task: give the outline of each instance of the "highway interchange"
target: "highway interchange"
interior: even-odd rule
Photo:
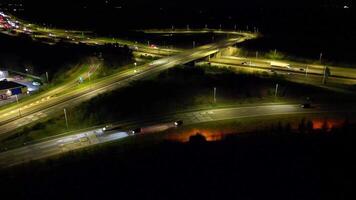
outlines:
[[[98,80],[93,84],[78,89],[76,79],[73,80],[28,100],[24,99],[21,103],[0,110],[0,140],[11,136],[15,130],[46,118],[59,112],[69,106],[77,105],[103,93],[127,86],[133,81],[146,78],[163,71],[176,66],[207,58],[223,49],[257,37],[256,34],[233,31],[211,30],[166,30],[162,31],[156,30],[145,31],[149,33],[203,33],[208,32],[230,35],[226,39],[188,50],[151,48],[145,45],[123,40],[89,37],[80,32],[49,29],[45,29],[34,25],[19,21],[21,29],[31,34],[37,39],[45,38],[55,41],[59,39],[69,39],[68,42],[81,43],[93,45],[102,45],[108,43],[118,43],[122,45],[128,45],[135,51],[147,54],[159,55],[164,57],[150,63],[120,72]],[[5,167],[58,154],[79,148],[115,140],[129,136],[128,130],[107,134],[103,134],[100,127],[95,129],[44,141],[1,153],[0,158],[0,165]],[[172,122],[179,119],[183,120],[185,124],[196,124],[204,122],[260,116],[294,114],[337,112],[354,112],[354,108],[347,107],[341,108],[320,107],[310,110],[301,109],[299,105],[266,105],[266,106],[235,108],[216,110],[210,110],[158,117],[150,122],[133,121],[132,124],[148,125],[159,124],[163,121],[167,121],[166,128],[172,128]],[[299,63],[293,63],[290,68],[272,68],[269,60],[231,57],[221,57],[219,58],[212,58],[207,62],[215,64],[235,66],[242,68],[257,69],[272,72],[291,74],[296,75],[291,79],[305,81],[304,76],[309,76],[308,83],[321,85],[319,80],[324,75],[324,67],[320,65],[303,65]],[[345,68],[331,67],[332,75],[329,80],[344,84],[355,84],[356,78],[356,70]],[[87,77],[87,71],[80,76]]]

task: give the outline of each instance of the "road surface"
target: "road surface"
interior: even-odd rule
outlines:
[[[243,58],[241,57],[227,56],[223,56],[219,58],[212,58],[210,62],[225,64],[237,65],[239,66],[269,70],[282,70],[286,72],[296,73],[301,74],[305,76],[313,75],[324,76],[325,66],[321,65],[313,64],[309,64],[293,62],[289,62],[279,61],[282,63],[290,64],[290,67],[286,68],[287,67],[281,67],[271,66],[271,63],[276,61],[265,59]],[[330,69],[330,73],[329,79],[334,78],[342,81],[346,84],[356,84],[356,69],[350,68],[340,67],[326,66]]]
[[[345,106],[332,107],[325,105],[320,105],[310,109],[304,109],[299,106],[301,105],[284,104],[282,105],[275,104],[271,105],[267,105],[247,107],[238,107],[219,109],[204,110],[180,113],[163,116],[149,117],[148,120],[142,120],[127,122],[123,122],[123,127],[130,127],[133,129],[139,127],[149,131],[149,133],[158,132],[169,129],[174,128],[174,122],[178,120],[183,120],[184,125],[192,125],[206,122],[210,122],[224,120],[238,119],[254,117],[263,117],[267,118],[274,115],[281,115],[314,114],[318,114],[322,116],[326,113],[338,113],[342,116],[356,112],[356,106]],[[0,167],[6,168],[23,163],[44,158],[74,150],[99,144],[114,141],[131,136],[130,131],[128,130],[119,130],[108,132],[103,132],[101,128],[95,128],[95,129],[64,136],[59,136],[37,143],[24,146],[19,148],[6,151],[0,153]]]

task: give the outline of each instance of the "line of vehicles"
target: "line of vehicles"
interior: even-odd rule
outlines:
[[[164,123],[158,124],[132,129],[126,133],[130,134],[128,135],[146,134],[158,132],[161,132],[169,129],[179,127],[183,125],[183,120],[176,120],[178,121]],[[110,134],[120,130],[124,129],[122,125],[120,124],[109,124],[105,126],[101,129],[102,134],[103,133]],[[307,97],[305,101],[301,104],[300,105],[301,108],[308,109],[313,108],[312,103],[309,97]]]
[[[136,128],[129,131],[128,132],[129,135],[144,134],[145,134],[164,131],[169,129],[179,127],[183,125],[183,120],[177,120],[177,121],[159,124],[143,127]],[[117,130],[122,130],[123,128],[121,125],[109,124],[102,128],[102,133],[111,133]]]

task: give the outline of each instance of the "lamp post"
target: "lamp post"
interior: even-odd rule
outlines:
[[[322,82],[322,84],[325,84],[326,82],[326,71],[327,67],[325,65],[324,70]]]
[[[49,76],[47,71],[46,74],[47,83],[49,83]]]
[[[214,103],[216,103],[216,93],[217,89],[218,88],[214,87],[213,95]]]
[[[68,124],[68,120],[67,115],[66,108],[64,108],[64,112],[66,125],[67,129],[69,128]]]
[[[16,93],[15,98],[16,96],[17,105],[19,105],[18,96]],[[21,118],[21,108],[19,106],[19,115]]]
[[[277,97],[278,93],[279,84],[277,82],[275,90],[275,97]]]

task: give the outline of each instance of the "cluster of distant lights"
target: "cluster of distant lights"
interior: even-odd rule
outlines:
[[[12,21],[9,16],[8,16],[2,12],[0,12],[0,16],[3,18],[4,22],[5,22],[12,27],[18,29],[19,27],[20,26],[16,24],[18,23],[17,21],[15,22]]]

